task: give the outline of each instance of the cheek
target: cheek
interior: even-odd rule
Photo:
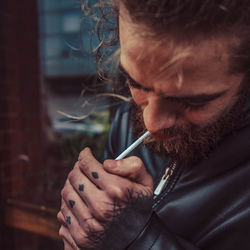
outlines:
[[[209,124],[214,122],[228,110],[228,106],[224,103],[219,102],[215,102],[215,103],[210,104],[205,108],[199,111],[187,111],[185,114],[185,119],[186,121],[195,125],[201,126],[205,126]]]
[[[184,118],[186,122],[199,126],[205,126],[210,123],[218,116],[217,112],[211,111],[213,110],[208,109],[207,111],[204,110],[192,112],[193,111],[187,111],[185,114],[185,118]]]

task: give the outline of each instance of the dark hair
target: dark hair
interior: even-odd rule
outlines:
[[[232,48],[231,62],[230,69],[232,73],[248,73],[250,66],[250,0],[105,0],[107,1],[99,0],[99,7],[102,13],[97,26],[99,35],[105,27],[111,32],[113,32],[114,36],[103,39],[99,36],[102,41],[97,51],[97,55],[100,72],[105,72],[102,67],[105,56],[105,51],[108,47],[118,43],[118,25],[117,18],[119,14],[119,5],[122,3],[127,10],[133,22],[140,24],[145,24],[155,36],[167,34],[171,34],[184,40],[199,38],[207,38],[211,36],[226,35],[231,35],[237,37],[239,41],[236,46]]]
[[[127,9],[132,19],[136,22],[145,24],[157,32],[168,32],[169,29],[178,29],[182,31],[197,32],[205,35],[216,32],[224,32],[234,27],[249,26],[250,16],[250,4],[249,0],[147,0],[143,1],[139,0],[119,0]]]
[[[240,39],[236,47],[232,48],[232,56],[230,68],[232,73],[248,73],[250,66],[250,0],[147,0],[143,1],[139,0],[119,0],[119,2],[125,6],[132,20],[137,23],[144,23],[157,37],[157,34],[171,34],[182,39],[191,40],[198,37],[203,38],[207,38],[211,36],[225,35],[234,36]]]

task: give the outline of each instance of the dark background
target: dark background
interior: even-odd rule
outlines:
[[[70,0],[42,0],[38,2],[33,0],[2,0],[0,10],[0,138],[0,249],[16,250],[63,249],[62,243],[58,236],[59,225],[56,220],[56,215],[60,205],[60,191],[66,179],[67,175],[77,158],[79,151],[88,145],[92,148],[97,158],[101,160],[109,126],[110,117],[109,100],[102,99],[97,102],[95,96],[95,89],[96,75],[94,55],[81,46],[82,42],[86,42],[92,29],[88,26],[81,28],[81,10],[80,1]],[[97,106],[95,112],[86,120],[74,122],[57,111],[62,111],[71,115],[83,115],[92,110],[93,105]],[[96,92],[103,92],[106,87],[99,87]]]

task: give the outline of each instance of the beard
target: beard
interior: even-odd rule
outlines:
[[[215,148],[225,136],[231,133],[239,127],[244,119],[245,115],[244,111],[245,102],[247,98],[247,95],[245,91],[241,91],[236,102],[229,110],[221,112],[222,114],[214,121],[203,127],[189,123],[188,125],[176,126],[158,131],[156,135],[164,139],[155,139],[153,136],[145,140],[146,146],[152,151],[170,157],[176,161],[188,164],[194,164],[204,159],[208,158],[210,152],[215,149]],[[143,120],[142,111],[133,100],[132,103],[132,121],[134,126],[134,130],[137,137],[143,134],[146,130]]]

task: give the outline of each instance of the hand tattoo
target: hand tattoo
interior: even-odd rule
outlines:
[[[75,204],[75,201],[71,200],[69,200],[69,204],[71,208],[73,208]]]
[[[96,172],[92,172],[92,175],[94,179],[98,179],[99,177],[98,173]]]
[[[71,217],[70,216],[66,216],[66,222],[69,224],[71,224]]]
[[[84,191],[84,185],[83,184],[79,184],[79,188],[78,186],[79,191]]]

